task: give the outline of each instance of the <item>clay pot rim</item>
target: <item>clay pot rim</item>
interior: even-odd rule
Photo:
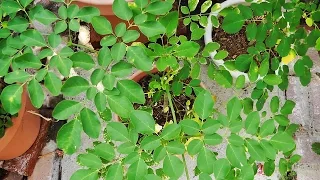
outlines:
[[[132,75],[131,75],[129,79],[134,80],[132,81],[138,82],[143,78],[148,75],[146,72],[140,70],[136,72]],[[159,72],[159,70],[154,66],[152,70],[150,71],[149,72],[153,74]],[[117,122],[122,122],[118,115],[117,114],[113,114],[115,115],[114,117]],[[201,80],[200,87],[201,87],[205,89],[207,89],[203,82]]]
[[[7,145],[7,144],[11,142],[11,141],[14,137],[22,123],[23,119],[22,119],[24,115],[26,107],[27,95],[28,97],[27,93],[26,88],[23,88],[23,92],[21,96],[22,96],[21,103],[21,107],[18,113],[18,116],[12,118],[13,126],[6,129],[5,131],[5,135],[1,138],[0,139],[0,145],[1,143],[0,149],[0,153]]]

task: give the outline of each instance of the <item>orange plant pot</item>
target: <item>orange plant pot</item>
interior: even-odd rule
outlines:
[[[26,90],[24,89],[22,96],[22,103],[20,111],[18,112],[18,116],[12,118],[13,126],[9,128],[5,131],[5,136],[0,139],[0,160],[7,160],[12,159],[21,155],[27,151],[33,144],[37,137],[39,133],[41,120],[39,116],[30,113],[27,111],[33,111],[37,112],[37,110],[31,103],[28,95]]]
[[[112,25],[112,27],[114,27],[118,24],[122,22],[124,22],[128,27],[128,22],[120,19],[113,13],[112,6],[113,0],[99,0],[101,1],[93,0],[77,0],[72,2],[72,3],[76,4],[80,7],[89,6],[93,6],[99,9],[101,13],[101,15],[105,17],[109,20]],[[95,32],[93,28],[89,28],[91,29],[90,33],[91,37],[91,43],[101,42],[99,41],[104,37],[100,35]],[[145,36],[140,32],[140,37],[135,41],[144,43],[148,42],[148,38]],[[140,31],[138,28],[139,27],[132,27],[129,29]],[[129,0],[130,3],[131,0]]]

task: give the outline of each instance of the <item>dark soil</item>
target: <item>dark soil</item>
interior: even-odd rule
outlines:
[[[172,120],[173,122],[173,118],[170,107],[168,112],[163,112],[164,107],[169,107],[169,103],[164,92],[158,102],[154,102],[151,97],[150,99],[146,94],[145,96],[146,100],[145,104],[142,105],[138,104],[134,104],[134,108],[137,109],[141,107],[151,107],[153,110],[153,117],[158,124],[162,126],[168,121]],[[173,96],[171,92],[173,104],[177,121],[178,122],[183,119],[187,112],[186,104],[189,99],[190,103],[190,107],[192,107],[194,102],[195,95],[193,93],[190,98],[182,93],[181,95],[177,96]],[[151,76],[147,76],[138,82],[141,86],[143,90],[145,93],[149,91],[149,84],[152,79],[152,77]],[[184,83],[187,83],[191,80],[187,79]],[[157,74],[160,75],[161,77],[161,74]]]
[[[237,57],[242,54],[246,54],[249,46],[249,42],[246,37],[246,32],[245,28],[242,28],[238,33],[234,34],[229,34],[225,32],[222,28],[217,28],[213,30],[212,39],[214,42],[218,42],[220,45],[220,49],[228,51],[229,54],[228,55],[226,59],[227,60],[235,59]]]

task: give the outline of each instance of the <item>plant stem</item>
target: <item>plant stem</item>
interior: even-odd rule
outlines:
[[[169,89],[169,87],[167,87],[166,90],[167,95],[169,103],[169,104],[173,118],[175,124],[177,124],[177,122],[175,112],[172,101],[172,99]]]
[[[182,157],[185,168],[185,172],[187,180],[190,180],[189,174],[186,162],[184,154],[182,154]]]

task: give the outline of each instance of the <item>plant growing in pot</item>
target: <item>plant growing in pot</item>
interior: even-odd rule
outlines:
[[[67,154],[74,154],[81,145],[81,134],[83,130],[90,138],[99,138],[102,124],[107,123],[102,142],[95,142],[93,147],[84,154],[78,155],[78,162],[87,168],[75,172],[71,179],[87,178],[94,179],[101,177],[109,179],[121,179],[125,176],[129,179],[147,178],[145,179],[168,177],[175,179],[179,178],[185,170],[187,179],[190,175],[185,162],[185,153],[196,158],[198,163],[194,175],[199,175],[201,179],[208,179],[213,174],[217,179],[245,177],[252,180],[257,171],[256,162],[263,162],[265,166],[265,174],[270,175],[274,172],[276,154],[280,153],[290,157],[295,145],[292,135],[296,129],[296,125],[291,125],[287,116],[291,113],[294,106],[294,102],[288,101],[279,109],[279,98],[273,98],[271,105],[271,114],[254,109],[253,102],[250,98],[243,99],[233,98],[227,104],[227,115],[223,114],[214,109],[214,101],[210,92],[199,86],[200,82],[198,78],[201,70],[200,63],[206,64],[206,58],[217,46],[211,43],[200,50],[200,45],[195,41],[201,38],[204,33],[196,23],[191,23],[193,35],[191,40],[183,36],[176,36],[175,32],[178,24],[178,11],[170,11],[173,5],[163,1],[136,1],[137,9],[131,9],[124,0],[117,0],[114,6],[114,12],[119,18],[129,21],[134,18],[134,23],[129,26],[136,26],[152,41],[146,46],[140,43],[126,44],[135,41],[137,32],[128,30],[126,25],[118,25],[113,29],[106,18],[98,15],[86,16],[98,33],[107,36],[101,42],[102,47],[98,52],[97,60],[90,59],[84,51],[78,58],[72,58],[74,67],[79,67],[86,70],[93,70],[91,76],[87,79],[79,75],[68,77],[61,87],[61,93],[65,96],[76,96],[82,93],[86,93],[86,99],[80,102],[72,100],[64,100],[59,103],[54,110],[53,115],[57,120],[69,120],[60,130],[57,139],[58,146]],[[139,83],[127,78],[132,72],[133,67],[142,70],[148,75]],[[218,145],[223,142],[227,142],[226,156],[218,155],[209,147]],[[232,83],[222,76],[220,71],[211,67],[216,80],[232,88]],[[281,168],[285,165],[291,166],[296,160],[289,161],[285,159],[281,161]],[[164,164],[163,168],[151,169],[160,162]],[[90,101],[94,103],[96,109],[90,109],[89,105]],[[159,72],[154,75],[153,64],[155,64]],[[112,113],[116,114],[119,118],[112,119]],[[66,3],[66,8],[75,7]],[[242,87],[244,82],[236,84]],[[183,103],[175,99],[184,99]],[[208,9],[211,5],[202,6]],[[80,16],[76,13],[75,18]]]
[[[252,2],[248,3],[240,0],[241,1],[226,1],[221,4],[221,8],[210,15],[211,20],[207,25],[205,39],[206,43],[218,43],[221,50],[210,53],[214,63],[225,71],[224,76],[231,80],[231,76],[238,81],[256,82],[262,80],[268,85],[272,86],[277,85],[283,90],[287,89],[288,84],[289,64],[296,57],[300,57],[295,63],[293,68],[296,75],[300,77],[301,84],[305,86],[309,84],[311,77],[310,69],[313,64],[311,59],[306,53],[309,47],[315,47],[315,40],[319,37],[318,30],[309,34],[301,25],[300,19],[306,16],[304,13],[304,3],[297,1],[292,1],[288,2],[282,1],[266,1]],[[316,13],[315,9],[312,14]]]

